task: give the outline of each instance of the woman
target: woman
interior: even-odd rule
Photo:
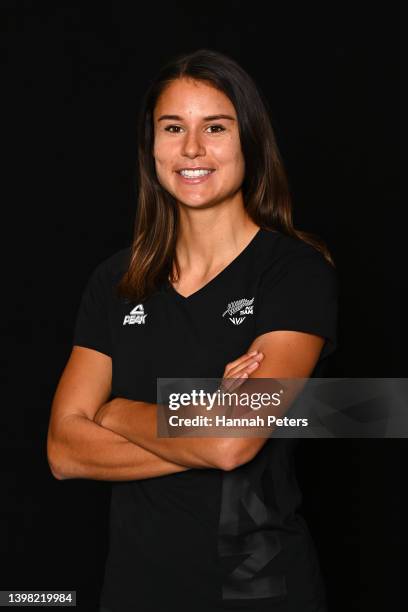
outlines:
[[[139,118],[138,143],[138,208],[133,243],[96,267],[84,291],[75,326],[73,350],[54,396],[48,440],[48,459],[56,478],[89,478],[113,481],[110,522],[110,542],[100,607],[101,612],[160,611],[276,610],[288,612],[322,612],[327,607],[316,553],[305,522],[297,511],[301,497],[293,472],[293,440],[276,438],[161,438],[157,436],[156,380],[160,377],[224,377],[242,382],[246,378],[304,378],[317,375],[322,362],[336,347],[337,279],[328,250],[319,239],[293,229],[288,185],[264,100],[249,75],[233,60],[218,52],[204,49],[176,58],[161,70],[144,97]]]

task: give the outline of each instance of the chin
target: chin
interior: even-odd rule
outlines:
[[[180,198],[176,198],[178,203],[183,206],[194,209],[201,209],[210,208],[218,205],[219,201],[214,201],[214,199],[204,199],[201,201],[191,201],[184,199]]]

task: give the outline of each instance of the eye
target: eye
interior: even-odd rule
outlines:
[[[170,131],[168,132],[175,133],[171,131],[171,128],[175,128],[179,129],[179,126],[169,125],[171,126],[167,126],[165,129],[165,131]]]
[[[225,128],[221,125],[213,125],[208,127],[214,128],[212,127],[219,128],[220,128],[220,131],[225,131]]]
[[[172,131],[172,128],[176,128],[178,130],[180,129],[180,126],[172,125],[170,125],[165,128],[165,131],[167,131],[171,133],[179,133],[177,130],[176,132]],[[213,133],[219,133],[226,130],[225,129],[222,125],[212,125],[207,127],[212,128],[219,128],[220,131],[214,132],[210,132]]]

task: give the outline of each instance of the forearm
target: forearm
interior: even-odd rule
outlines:
[[[157,437],[157,416],[158,404],[130,400],[123,398],[116,398],[102,406],[98,422],[105,427],[159,456],[168,461],[182,464],[192,468],[218,468],[222,469],[229,464],[232,458],[228,457],[230,450],[230,442],[228,438],[208,437],[187,438],[183,437],[173,438]]]
[[[57,441],[50,437],[48,445],[49,456],[55,467],[55,471],[59,479],[81,478],[88,479],[114,481],[124,481],[151,478],[181,472],[189,469],[188,466],[169,461],[134,443],[117,433],[105,428],[86,418],[79,415],[72,415],[64,419],[60,426]]]

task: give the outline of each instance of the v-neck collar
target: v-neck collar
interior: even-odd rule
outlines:
[[[194,299],[199,295],[200,295],[206,290],[213,286],[218,281],[245,256],[251,251],[264,231],[261,226],[251,240],[237,256],[215,276],[204,285],[188,296],[184,296],[177,291],[169,281],[167,281],[167,290],[177,299],[185,303]]]

